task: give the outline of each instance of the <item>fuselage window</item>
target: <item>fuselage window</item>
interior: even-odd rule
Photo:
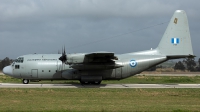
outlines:
[[[44,72],[44,70],[41,71]]]
[[[51,72],[50,69],[49,72]]]
[[[15,65],[15,69],[19,69],[21,67],[19,65]]]

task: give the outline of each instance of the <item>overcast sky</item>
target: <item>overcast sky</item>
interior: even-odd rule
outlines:
[[[200,13],[199,15],[200,7],[199,8],[200,0],[125,0],[0,0],[0,59],[7,57],[14,59],[21,55],[36,53],[57,53],[65,45],[67,53],[91,52],[100,51],[107,51],[114,52],[117,54],[133,52],[155,48],[156,48],[168,24],[168,22],[176,9],[185,10],[188,16],[194,53],[199,59],[200,53],[199,45],[200,43],[199,31],[200,33]],[[158,25],[163,22],[165,24]]]

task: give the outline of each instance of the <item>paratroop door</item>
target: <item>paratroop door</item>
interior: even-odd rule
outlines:
[[[116,78],[121,78],[122,74],[122,68],[121,67],[116,69],[115,68]]]

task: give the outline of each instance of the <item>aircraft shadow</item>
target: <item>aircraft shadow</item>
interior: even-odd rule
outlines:
[[[53,84],[53,86],[61,86],[59,87],[63,86],[67,87],[66,86],[70,88],[70,87],[83,88],[99,88],[104,87],[108,84],[101,84],[97,85],[91,84],[82,84],[79,83],[75,84]]]

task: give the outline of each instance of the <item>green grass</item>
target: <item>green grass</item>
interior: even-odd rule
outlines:
[[[6,75],[0,75],[0,83],[21,83],[23,81],[21,79],[17,79]]]
[[[185,84],[190,83],[195,84],[200,83],[200,76],[132,76],[132,77],[118,81],[119,80],[112,80],[106,81],[108,80],[102,81],[102,84],[160,84],[177,83],[181,83]],[[18,79],[14,78],[4,75],[0,75],[0,83],[22,83],[21,79]],[[63,83],[79,83],[79,81],[71,80],[66,80],[54,81],[46,80],[48,81],[32,82],[29,83],[33,83]]]
[[[99,111],[103,112],[112,111],[172,111],[176,112],[195,111],[200,111],[200,89],[180,89],[176,88],[168,89],[117,89],[83,88],[74,89],[70,88],[63,88],[58,89],[54,88],[36,88],[32,89],[28,88],[0,88],[0,112],[5,111],[11,112],[14,111],[76,111]],[[139,83],[148,84],[155,83],[159,84],[164,83],[200,83],[200,76],[187,77],[189,76],[174,76],[176,77],[168,76],[135,76],[119,81],[101,81],[105,84],[124,83]],[[4,75],[0,75],[0,83],[21,83],[21,79],[14,78]],[[30,82],[33,83],[80,83],[77,81],[68,81],[64,80],[62,81],[52,81]]]
[[[185,84],[189,83],[193,83],[195,84],[200,83],[200,76],[132,76],[132,77],[118,81],[103,81],[103,83],[122,83],[131,84],[129,83],[134,84],[161,84],[176,83],[181,83]]]
[[[4,88],[0,90],[0,111],[10,111],[8,112],[17,111],[116,111],[174,111],[178,112],[183,111],[200,111],[200,89],[99,89],[95,88],[85,89],[41,89],[22,89],[16,88],[12,89],[10,88],[8,89]]]

